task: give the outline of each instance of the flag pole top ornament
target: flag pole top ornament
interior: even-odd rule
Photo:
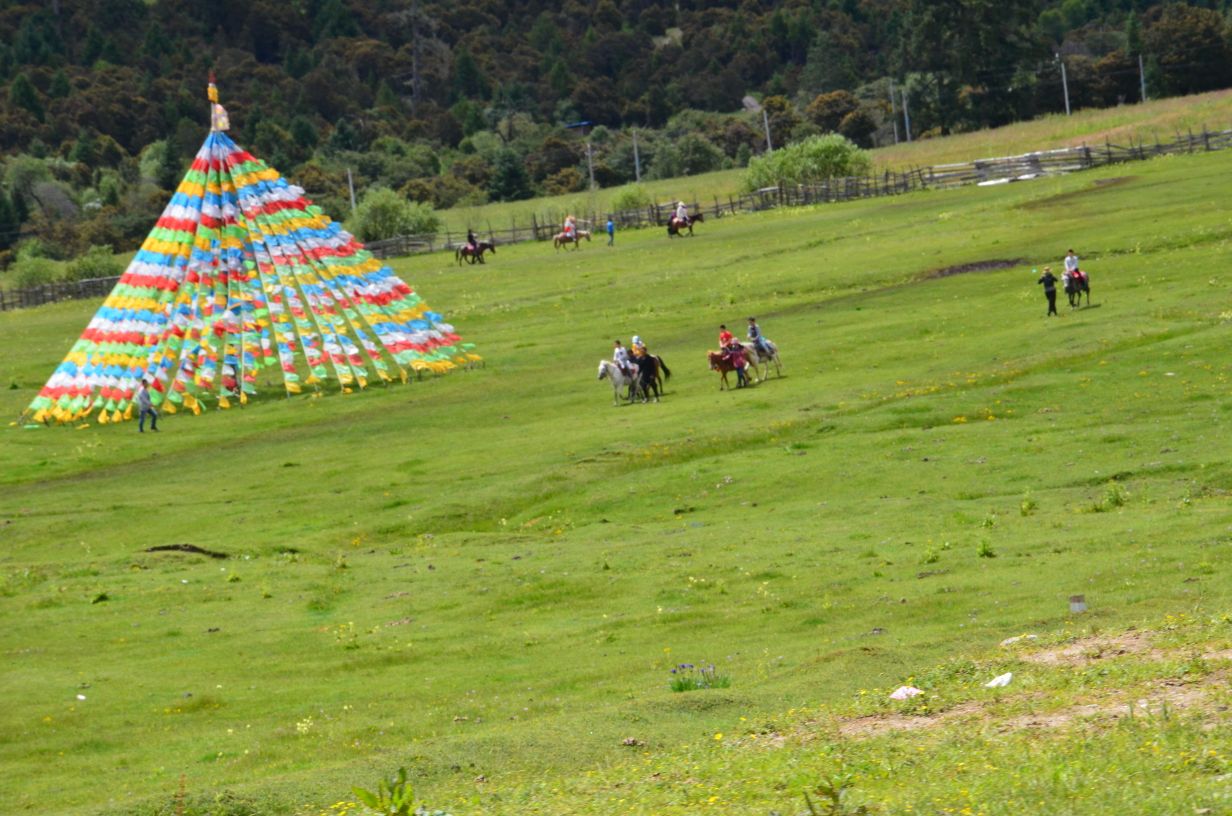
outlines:
[[[209,82],[207,92],[207,96],[211,104],[211,132],[223,132],[229,130],[229,116],[226,110],[219,102],[219,95],[214,72],[212,70],[209,75]]]

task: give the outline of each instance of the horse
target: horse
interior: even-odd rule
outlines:
[[[685,223],[681,224],[674,216],[668,219],[667,232],[669,238],[680,234],[682,229],[687,228],[689,237],[693,235],[693,224],[696,223],[704,222],[704,214],[701,212],[698,213],[686,219]]]
[[[719,372],[721,376],[720,390],[729,390],[730,386],[727,377],[728,373],[736,371],[736,368],[731,361],[727,354],[721,351],[709,351],[708,356],[709,366],[711,370]],[[746,379],[748,379],[748,366],[746,363]]]
[[[637,379],[631,399],[640,393],[642,403],[648,402],[653,394],[653,401],[657,403],[662,393],[662,381],[659,373],[662,359],[654,355],[649,355],[644,357],[634,358],[634,362],[637,368]],[[664,365],[663,369],[670,378],[670,372]]]
[[[654,362],[654,375],[656,386],[660,392],[665,393],[665,380],[670,378],[671,374],[670,370],[659,355],[650,355],[651,360]]]
[[[776,345],[763,338],[763,342],[769,351],[769,355],[760,349],[755,343],[749,342],[741,343],[746,351],[746,359],[749,365],[758,376],[760,382],[764,382],[769,376],[769,367],[771,363],[775,366],[775,374],[781,378],[781,363]]]
[[[465,260],[472,264],[477,263],[484,263],[483,256],[485,252],[490,252],[495,253],[495,246],[494,242],[486,241],[478,241],[473,251],[469,244],[464,244],[458,247],[455,253],[458,266]]]
[[[1089,307],[1090,303],[1090,291],[1089,278],[1086,274],[1075,275],[1071,274],[1068,278],[1066,284],[1065,289],[1071,308],[1076,308],[1081,306],[1082,298],[1082,293],[1086,292],[1086,302]]]
[[[570,243],[574,245],[575,250],[580,248],[580,239],[584,238],[588,243],[591,239],[591,231],[580,229],[574,230],[574,236],[570,237],[564,231],[555,235],[553,240],[554,248],[558,250]]]
[[[610,380],[613,390],[613,406],[619,405],[621,389],[629,388],[627,400],[632,401],[638,378],[626,374],[614,362],[607,360],[600,360],[597,379],[601,380],[606,379]]]

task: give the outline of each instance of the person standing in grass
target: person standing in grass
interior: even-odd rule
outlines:
[[[1049,308],[1046,316],[1058,315],[1056,307],[1056,288],[1057,278],[1052,274],[1051,267],[1045,266],[1044,273],[1036,283],[1044,286],[1044,291],[1049,304]]]
[[[606,223],[606,231],[608,235],[608,246],[614,246],[614,238],[616,225],[611,215],[609,216]]]
[[[149,390],[149,385],[148,380],[143,378],[135,398],[139,411],[139,432],[144,433],[144,424],[146,416],[149,415],[151,422],[151,430],[157,433],[157,412],[153,409],[152,401]]]

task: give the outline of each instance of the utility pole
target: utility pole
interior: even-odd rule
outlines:
[[[412,0],[411,9],[412,35],[412,71],[411,94],[411,118],[415,118],[421,93],[420,48],[419,16],[418,9],[418,0]]]
[[[908,143],[912,143],[912,137],[909,114],[908,90],[904,87],[902,90],[902,100],[906,139]]]
[[[1141,100],[1144,104],[1147,100],[1147,94],[1144,67],[1144,61],[1141,52],[1138,56],[1138,62],[1140,77]]]
[[[347,175],[351,209],[353,214],[357,208],[355,192],[351,168],[347,167]]]
[[[592,147],[589,135],[586,140],[587,156],[589,179],[589,189],[593,192],[595,189],[595,184],[593,168]]]
[[[1059,53],[1056,53],[1056,61],[1060,64],[1066,115],[1071,115],[1070,102],[1068,91],[1067,75],[1066,66]]]
[[[894,138],[895,144],[899,144],[899,134],[897,122],[897,114],[894,93],[894,83],[892,78],[889,79],[889,95],[891,106],[893,130],[894,130]]]
[[[640,184],[640,160],[638,146],[638,139],[636,129],[633,129],[632,133],[633,143],[633,152],[635,164],[635,181]]]
[[[763,115],[763,119],[767,149],[768,153],[773,151],[773,147],[770,128],[768,120],[768,113],[764,108],[762,109]]]

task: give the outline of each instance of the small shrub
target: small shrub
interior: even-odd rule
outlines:
[[[374,187],[367,192],[353,215],[346,223],[346,228],[361,241],[376,241],[403,235],[417,235],[437,232],[441,225],[440,217],[431,205],[408,200],[394,191],[383,187]]]
[[[109,246],[90,246],[86,252],[68,264],[66,277],[70,280],[81,280],[99,278],[105,278],[119,276],[123,271],[123,265],[115,256]]]
[[[715,688],[728,688],[731,684],[731,679],[729,675],[719,673],[713,664],[701,667],[685,663],[671,669],[671,677],[669,685],[672,691],[679,692]]]
[[[1116,482],[1110,482],[1105,489],[1104,493],[1100,501],[1094,504],[1091,509],[1095,512],[1107,512],[1120,507],[1124,506],[1128,498],[1128,494],[1122,486]]]
[[[981,558],[995,558],[996,554],[988,542],[986,541],[981,543],[977,549],[977,556]]]
[[[406,768],[399,768],[398,772],[388,780],[381,779],[375,792],[356,786],[351,789],[358,799],[373,811],[388,816],[412,816],[414,795],[412,785],[408,782]]]
[[[981,522],[981,527],[988,529],[995,527],[997,522],[997,517],[995,513],[987,513]]]
[[[34,287],[50,283],[58,278],[58,271],[57,264],[50,259],[34,256],[19,256],[18,259],[10,268],[6,277],[12,287],[21,289]]]
[[[815,183],[834,177],[863,175],[871,170],[872,164],[869,154],[838,133],[812,137],[750,160],[743,184],[747,191],[783,184],[789,185]]]
[[[925,551],[920,560],[920,563],[925,564],[930,564],[937,563],[940,559],[940,554],[935,548],[929,547]]]
[[[1024,517],[1032,515],[1038,508],[1038,504],[1032,496],[1029,490],[1024,495],[1020,503],[1020,514]]]
[[[648,191],[641,184],[632,184],[622,188],[613,195],[610,204],[611,209],[618,211],[640,209],[648,206],[654,201]]]

